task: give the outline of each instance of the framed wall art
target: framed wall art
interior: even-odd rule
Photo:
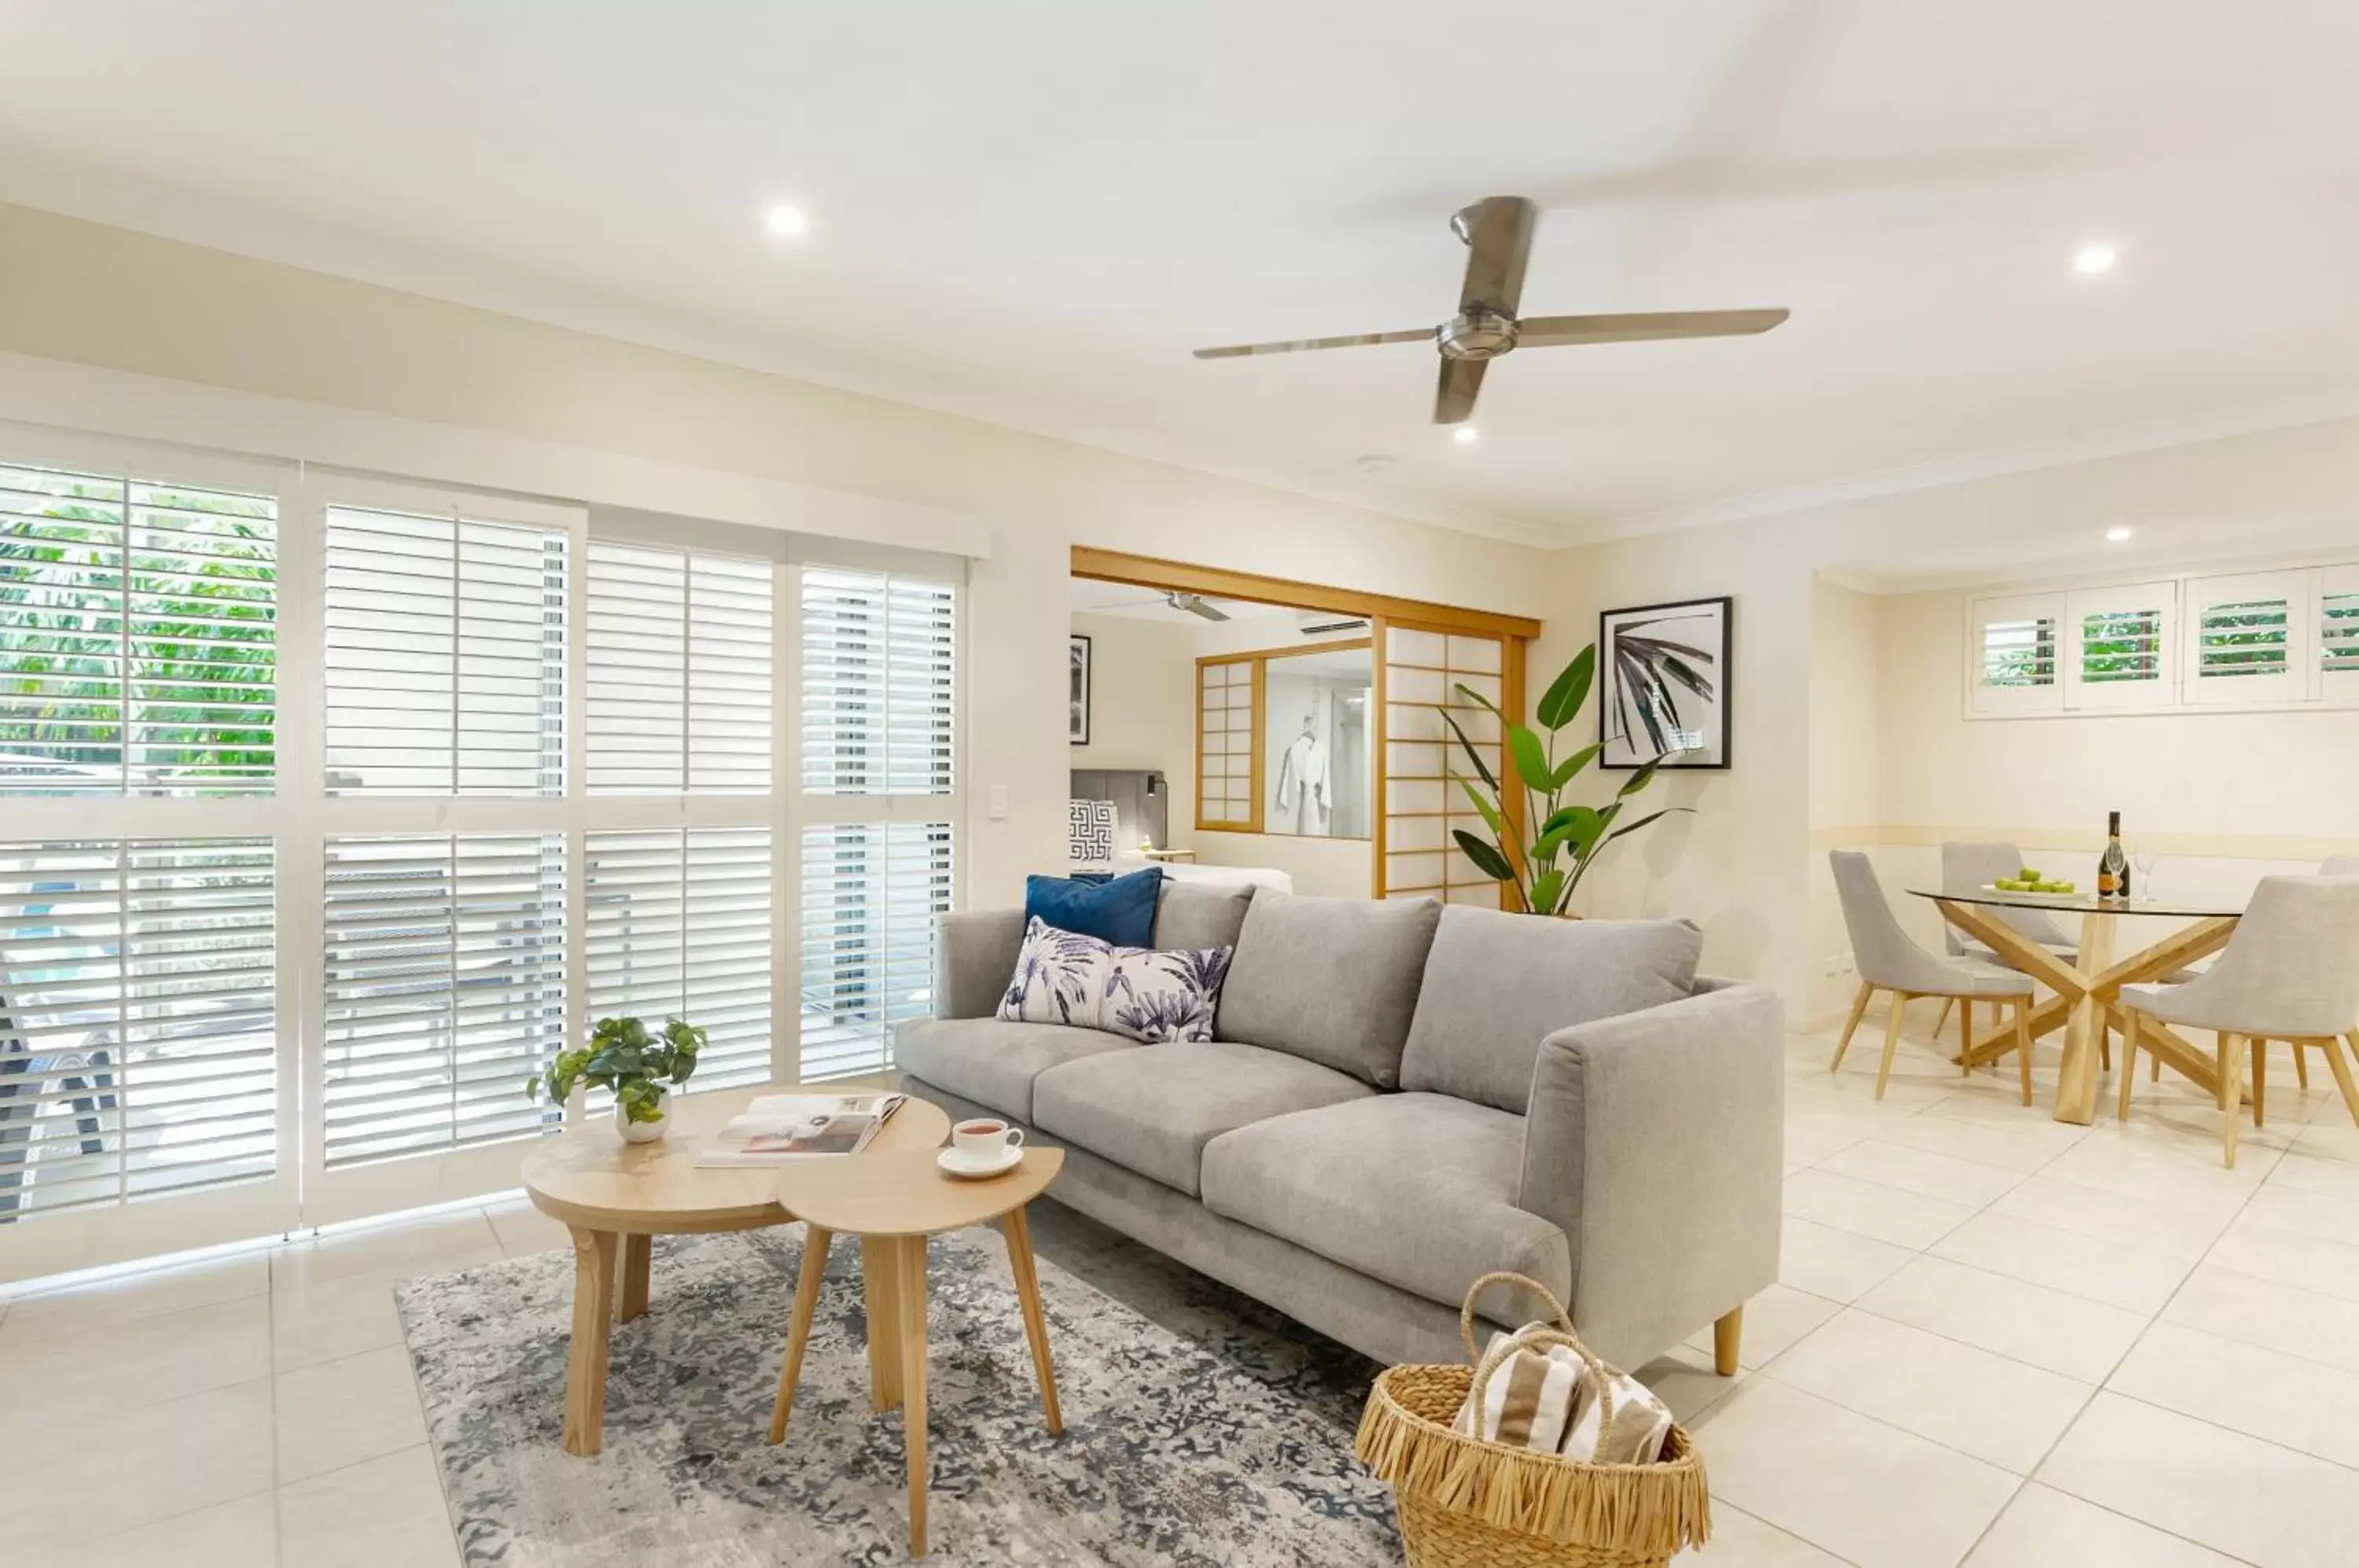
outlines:
[[[1733,598],[1725,596],[1604,611],[1599,618],[1600,767],[1633,770],[1661,755],[1665,768],[1727,769],[1731,765]]]

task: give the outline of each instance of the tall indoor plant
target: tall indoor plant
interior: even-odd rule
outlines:
[[[1575,721],[1587,702],[1595,675],[1596,649],[1593,644],[1582,648],[1548,687],[1533,714],[1545,735],[1506,718],[1489,699],[1460,683],[1455,689],[1463,699],[1490,712],[1501,723],[1508,778],[1524,790],[1524,831],[1509,823],[1504,807],[1509,796],[1487,762],[1446,708],[1442,716],[1489,795],[1462,775],[1451,776],[1476,807],[1493,836],[1490,841],[1464,829],[1452,830],[1460,848],[1483,874],[1515,886],[1523,910],[1545,916],[1565,917],[1579,882],[1606,845],[1682,807],[1661,810],[1616,827],[1625,806],[1647,789],[1669,752],[1663,752],[1638,768],[1603,808],[1564,802],[1565,791],[1604,749],[1603,739],[1558,759],[1559,735]]]
[[[677,1018],[668,1019],[660,1033],[653,1033],[636,1017],[599,1018],[587,1044],[559,1050],[545,1074],[536,1073],[527,1083],[527,1094],[536,1098],[545,1085],[553,1099],[565,1102],[578,1083],[603,1087],[614,1093],[616,1129],[627,1142],[645,1142],[661,1137],[667,1124],[669,1090],[690,1081],[707,1032]]]

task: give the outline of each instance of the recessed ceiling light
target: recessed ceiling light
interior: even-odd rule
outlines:
[[[771,207],[766,215],[766,225],[773,235],[788,238],[800,238],[809,231],[809,216],[799,208],[792,205],[781,204]]]
[[[1459,444],[1472,444],[1478,440],[1478,432],[1475,428],[1468,425],[1460,425],[1453,430],[1452,440]]]
[[[2111,542],[2125,542],[2133,538],[2134,529],[2126,526],[2117,526],[2107,528],[2105,535],[2106,539]]]
[[[2096,276],[2111,270],[2116,262],[2116,253],[2112,245],[2100,242],[2093,242],[2083,245],[2075,255],[2071,263],[2075,272],[2084,276]]]

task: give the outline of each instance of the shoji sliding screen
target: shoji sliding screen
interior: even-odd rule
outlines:
[[[1485,835],[1484,824],[1459,780],[1478,778],[1444,719],[1455,721],[1495,778],[1503,778],[1504,735],[1496,713],[1521,714],[1523,640],[1462,633],[1438,627],[1386,621],[1380,624],[1379,699],[1384,715],[1385,742],[1379,782],[1379,814],[1383,828],[1377,877],[1383,898],[1431,897],[1452,902],[1507,908],[1513,890],[1482,874],[1457,845],[1455,830]],[[1507,790],[1510,821],[1521,821],[1520,792]]]

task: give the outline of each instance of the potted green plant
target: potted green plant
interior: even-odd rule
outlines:
[[[1603,740],[1582,747],[1559,760],[1558,740],[1584,707],[1595,676],[1596,649],[1593,644],[1582,649],[1549,685],[1533,713],[1545,735],[1506,718],[1492,701],[1461,683],[1455,689],[1462,698],[1489,712],[1501,724],[1508,777],[1524,790],[1526,830],[1518,833],[1503,811],[1507,796],[1498,777],[1446,708],[1442,716],[1482,784],[1455,772],[1450,775],[1473,802],[1493,836],[1490,841],[1464,829],[1452,830],[1454,838],[1470,861],[1486,876],[1513,885],[1524,911],[1551,917],[1571,917],[1570,902],[1582,877],[1606,845],[1683,808],[1668,808],[1616,827],[1625,806],[1647,789],[1669,752],[1663,752],[1638,768],[1603,808],[1564,802],[1569,786],[1602,754]]]
[[[685,1084],[692,1074],[707,1031],[677,1018],[668,1019],[660,1032],[652,1034],[637,1017],[599,1018],[586,1044],[559,1050],[545,1073],[535,1073],[526,1085],[528,1096],[538,1099],[544,1087],[559,1102],[566,1101],[578,1084],[604,1087],[614,1093],[615,1129],[626,1143],[651,1142],[662,1137],[668,1126],[669,1088]]]

